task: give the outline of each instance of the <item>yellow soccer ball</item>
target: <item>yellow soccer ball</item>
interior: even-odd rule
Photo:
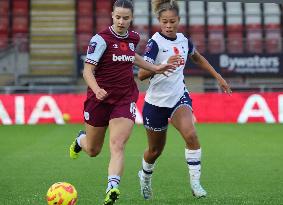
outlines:
[[[48,191],[46,196],[47,204],[50,205],[75,205],[77,201],[78,198],[76,189],[75,188],[73,185],[66,182],[58,182],[54,184],[48,189]]]

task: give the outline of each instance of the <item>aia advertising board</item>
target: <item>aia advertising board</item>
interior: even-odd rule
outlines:
[[[194,113],[197,123],[249,123],[253,122],[272,123],[283,123],[283,93],[277,93],[234,93],[230,96],[225,94],[217,93],[194,93],[190,95],[193,100]],[[29,124],[54,123],[58,124],[73,123],[83,123],[83,103],[85,99],[85,94],[62,94],[46,95],[42,94],[8,95],[2,94],[4,95],[0,95],[0,125]],[[142,123],[142,118],[141,114],[144,101],[144,93],[141,93],[137,104],[137,112],[136,123]]]

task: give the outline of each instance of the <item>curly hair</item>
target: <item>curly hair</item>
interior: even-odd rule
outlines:
[[[163,11],[171,10],[175,10],[178,16],[179,16],[179,7],[177,1],[178,0],[152,0],[152,7],[155,14],[159,19],[160,15]]]

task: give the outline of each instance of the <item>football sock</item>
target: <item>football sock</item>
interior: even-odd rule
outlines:
[[[86,137],[86,134],[85,133],[81,133],[77,138],[76,142],[77,141],[76,145],[77,144],[80,148],[81,147],[81,143],[80,142],[82,138]]]
[[[201,171],[201,149],[193,150],[185,149],[185,156],[188,166],[190,178],[191,181],[198,180],[200,179]]]
[[[150,164],[145,161],[143,157],[142,163],[142,167],[143,171],[142,172],[142,177],[144,178],[148,178],[152,176],[153,171],[155,164]]]
[[[110,176],[108,176],[108,186],[106,190],[106,194],[110,189],[114,188],[118,188],[120,181],[120,176],[114,175]]]

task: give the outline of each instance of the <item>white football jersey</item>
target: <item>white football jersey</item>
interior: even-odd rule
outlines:
[[[182,56],[182,60],[179,64],[176,70],[172,73],[167,72],[168,78],[162,74],[156,74],[151,77],[149,87],[146,93],[145,100],[147,103],[160,107],[167,107],[172,108],[179,100],[183,95],[185,90],[186,90],[184,82],[184,76],[183,72],[188,56],[194,54],[195,48],[191,41],[187,38],[181,33],[177,33],[177,37],[175,39],[169,38],[158,32],[156,32],[148,42],[145,50],[144,59],[145,60],[153,64],[166,64],[169,57],[178,54]]]

